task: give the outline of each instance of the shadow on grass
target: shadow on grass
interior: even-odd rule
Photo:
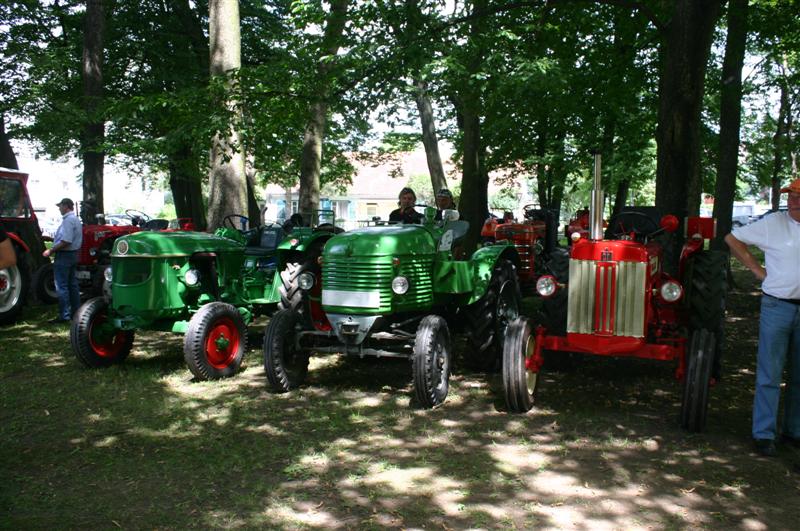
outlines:
[[[71,355],[67,331],[42,326],[49,315],[26,314],[26,322],[0,331],[0,427],[0,507],[7,527],[382,528],[386,527],[497,528],[568,527],[577,528],[792,527],[800,515],[796,504],[784,503],[786,492],[797,492],[798,478],[786,472],[793,455],[774,460],[753,457],[748,444],[753,348],[748,342],[752,304],[731,304],[736,331],[728,333],[728,368],[723,384],[713,391],[707,434],[688,435],[677,428],[680,388],[670,365],[588,357],[571,372],[545,372],[535,411],[523,416],[504,413],[500,376],[469,373],[456,366],[447,403],[430,412],[411,407],[411,369],[408,360],[356,360],[335,356],[313,360],[308,385],[287,395],[269,393],[261,365],[260,342],[252,342],[241,374],[221,382],[193,382],[183,363],[181,337],[165,334],[139,333],[133,353],[123,366],[99,371],[82,369]]]

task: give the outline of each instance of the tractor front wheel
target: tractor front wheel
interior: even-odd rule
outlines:
[[[308,373],[309,355],[296,348],[296,336],[298,317],[297,312],[287,309],[278,311],[269,321],[264,336],[264,368],[269,382],[273,390],[279,393],[287,392],[297,387],[303,383]]]
[[[32,283],[33,289],[37,299],[44,304],[55,304],[58,300],[58,295],[55,285],[53,265],[48,262],[42,266],[34,273]]]
[[[448,393],[449,385],[451,350],[450,335],[446,322],[441,316],[429,315],[422,319],[416,331],[412,362],[415,395],[421,407],[426,408],[433,408],[443,403]]]
[[[188,367],[194,376],[200,380],[214,380],[232,376],[240,368],[246,347],[247,331],[243,318],[234,306],[221,302],[211,302],[201,307],[190,320],[187,332],[184,338],[184,357]]]
[[[496,369],[502,355],[504,339],[509,322],[519,316],[521,295],[515,269],[509,260],[500,260],[495,266],[489,284],[483,296],[477,301],[466,308],[467,340],[467,349],[464,354],[466,361],[474,370],[489,371]]]
[[[533,372],[526,367],[526,361],[533,356],[535,349],[535,338],[532,334],[532,326],[526,318],[518,318],[510,323],[505,341],[503,353],[503,370],[502,370],[505,400],[508,410],[515,413],[525,413],[533,407],[538,386],[539,378],[539,372]]]
[[[681,410],[681,426],[689,432],[701,432],[705,428],[709,396],[709,385],[712,374],[713,360],[715,353],[715,335],[707,330],[702,328],[695,330],[692,334],[686,356],[687,360],[684,380]]]
[[[115,328],[108,317],[108,302],[100,297],[88,300],[79,307],[72,321],[70,331],[70,340],[73,352],[78,360],[84,365],[91,368],[103,368],[123,362],[129,354],[134,340],[134,332]]]

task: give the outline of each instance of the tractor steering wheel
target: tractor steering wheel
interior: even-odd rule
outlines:
[[[246,216],[238,214],[231,214],[224,217],[222,224],[223,226],[227,226],[241,232],[247,232],[242,227],[246,226],[247,223],[249,223],[249,218]],[[234,221],[235,220],[239,222],[238,226]]]
[[[609,221],[607,233],[615,239],[622,239],[633,232],[634,237],[648,235],[661,229],[659,226],[650,216],[641,212],[631,211],[618,213]],[[645,219],[647,223],[642,226],[636,227],[636,219]],[[632,219],[624,219],[627,217]]]
[[[136,226],[142,226],[143,224],[151,219],[150,216],[140,211],[133,209],[126,209],[125,214],[130,218],[133,225]]]
[[[524,219],[531,220],[537,220],[544,221],[544,212],[542,208],[538,205],[534,204],[529,204],[524,206],[523,207],[523,215]]]

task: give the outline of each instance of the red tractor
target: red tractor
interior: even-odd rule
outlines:
[[[37,217],[33,210],[27,188],[28,174],[15,170],[0,168],[0,220],[11,239],[17,255],[17,265],[7,269],[0,270],[0,324],[9,324],[15,322],[19,316],[30,292],[31,286],[35,287],[35,292],[43,302],[54,302],[56,298],[51,261],[41,255],[45,248]]]
[[[557,217],[552,211],[540,208],[531,204],[523,207],[523,215],[524,219],[523,223],[509,222],[497,225],[495,231],[495,241],[507,241],[513,244],[519,253],[520,263],[517,272],[521,288],[525,291],[532,289],[535,285],[537,280],[545,271],[543,267],[545,258],[550,256],[557,244],[558,230]]]
[[[678,271],[674,277],[664,272],[665,233],[674,232],[680,224],[674,215],[657,217],[654,207],[628,208],[610,219],[604,236],[601,207],[603,203],[600,187],[600,160],[596,155],[589,237],[575,234],[569,254],[554,254],[550,268],[555,273],[538,278],[537,291],[544,298],[539,326],[534,326],[528,319],[519,318],[509,326],[503,356],[503,379],[506,404],[511,412],[525,412],[532,408],[541,370],[545,359],[570,356],[574,353],[606,356],[633,357],[675,362],[675,377],[683,382],[680,422],[683,428],[693,432],[702,431],[705,426],[710,384],[719,376],[719,348],[722,342],[725,305],[727,256],[722,252],[705,250],[704,241],[713,237],[716,225],[712,218],[687,218],[685,225],[686,241],[680,255]]]

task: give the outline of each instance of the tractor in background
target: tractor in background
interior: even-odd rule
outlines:
[[[523,207],[523,223],[517,223],[512,220],[498,225],[495,230],[495,241],[512,243],[519,254],[520,262],[517,270],[520,286],[523,292],[535,291],[535,286],[537,279],[548,271],[545,267],[545,263],[556,248],[558,236],[558,221],[557,214],[550,210],[539,208],[535,205],[530,204]]]
[[[706,249],[705,242],[714,237],[716,225],[712,218],[689,217],[684,223],[686,240],[681,251],[676,277],[664,270],[665,247],[670,243],[663,237],[678,229],[679,221],[672,215],[659,216],[654,207],[627,208],[611,218],[604,235],[601,209],[603,202],[600,181],[600,158],[596,154],[589,234],[573,233],[571,250],[562,258],[565,263],[552,267],[560,273],[539,277],[536,289],[544,299],[538,324],[522,317],[510,324],[503,356],[503,377],[505,400],[510,412],[526,412],[533,407],[545,356],[569,356],[574,353],[651,359],[675,363],[675,378],[682,382],[680,424],[686,431],[697,432],[705,429],[710,385],[718,375],[725,307],[727,257],[725,253]]]

